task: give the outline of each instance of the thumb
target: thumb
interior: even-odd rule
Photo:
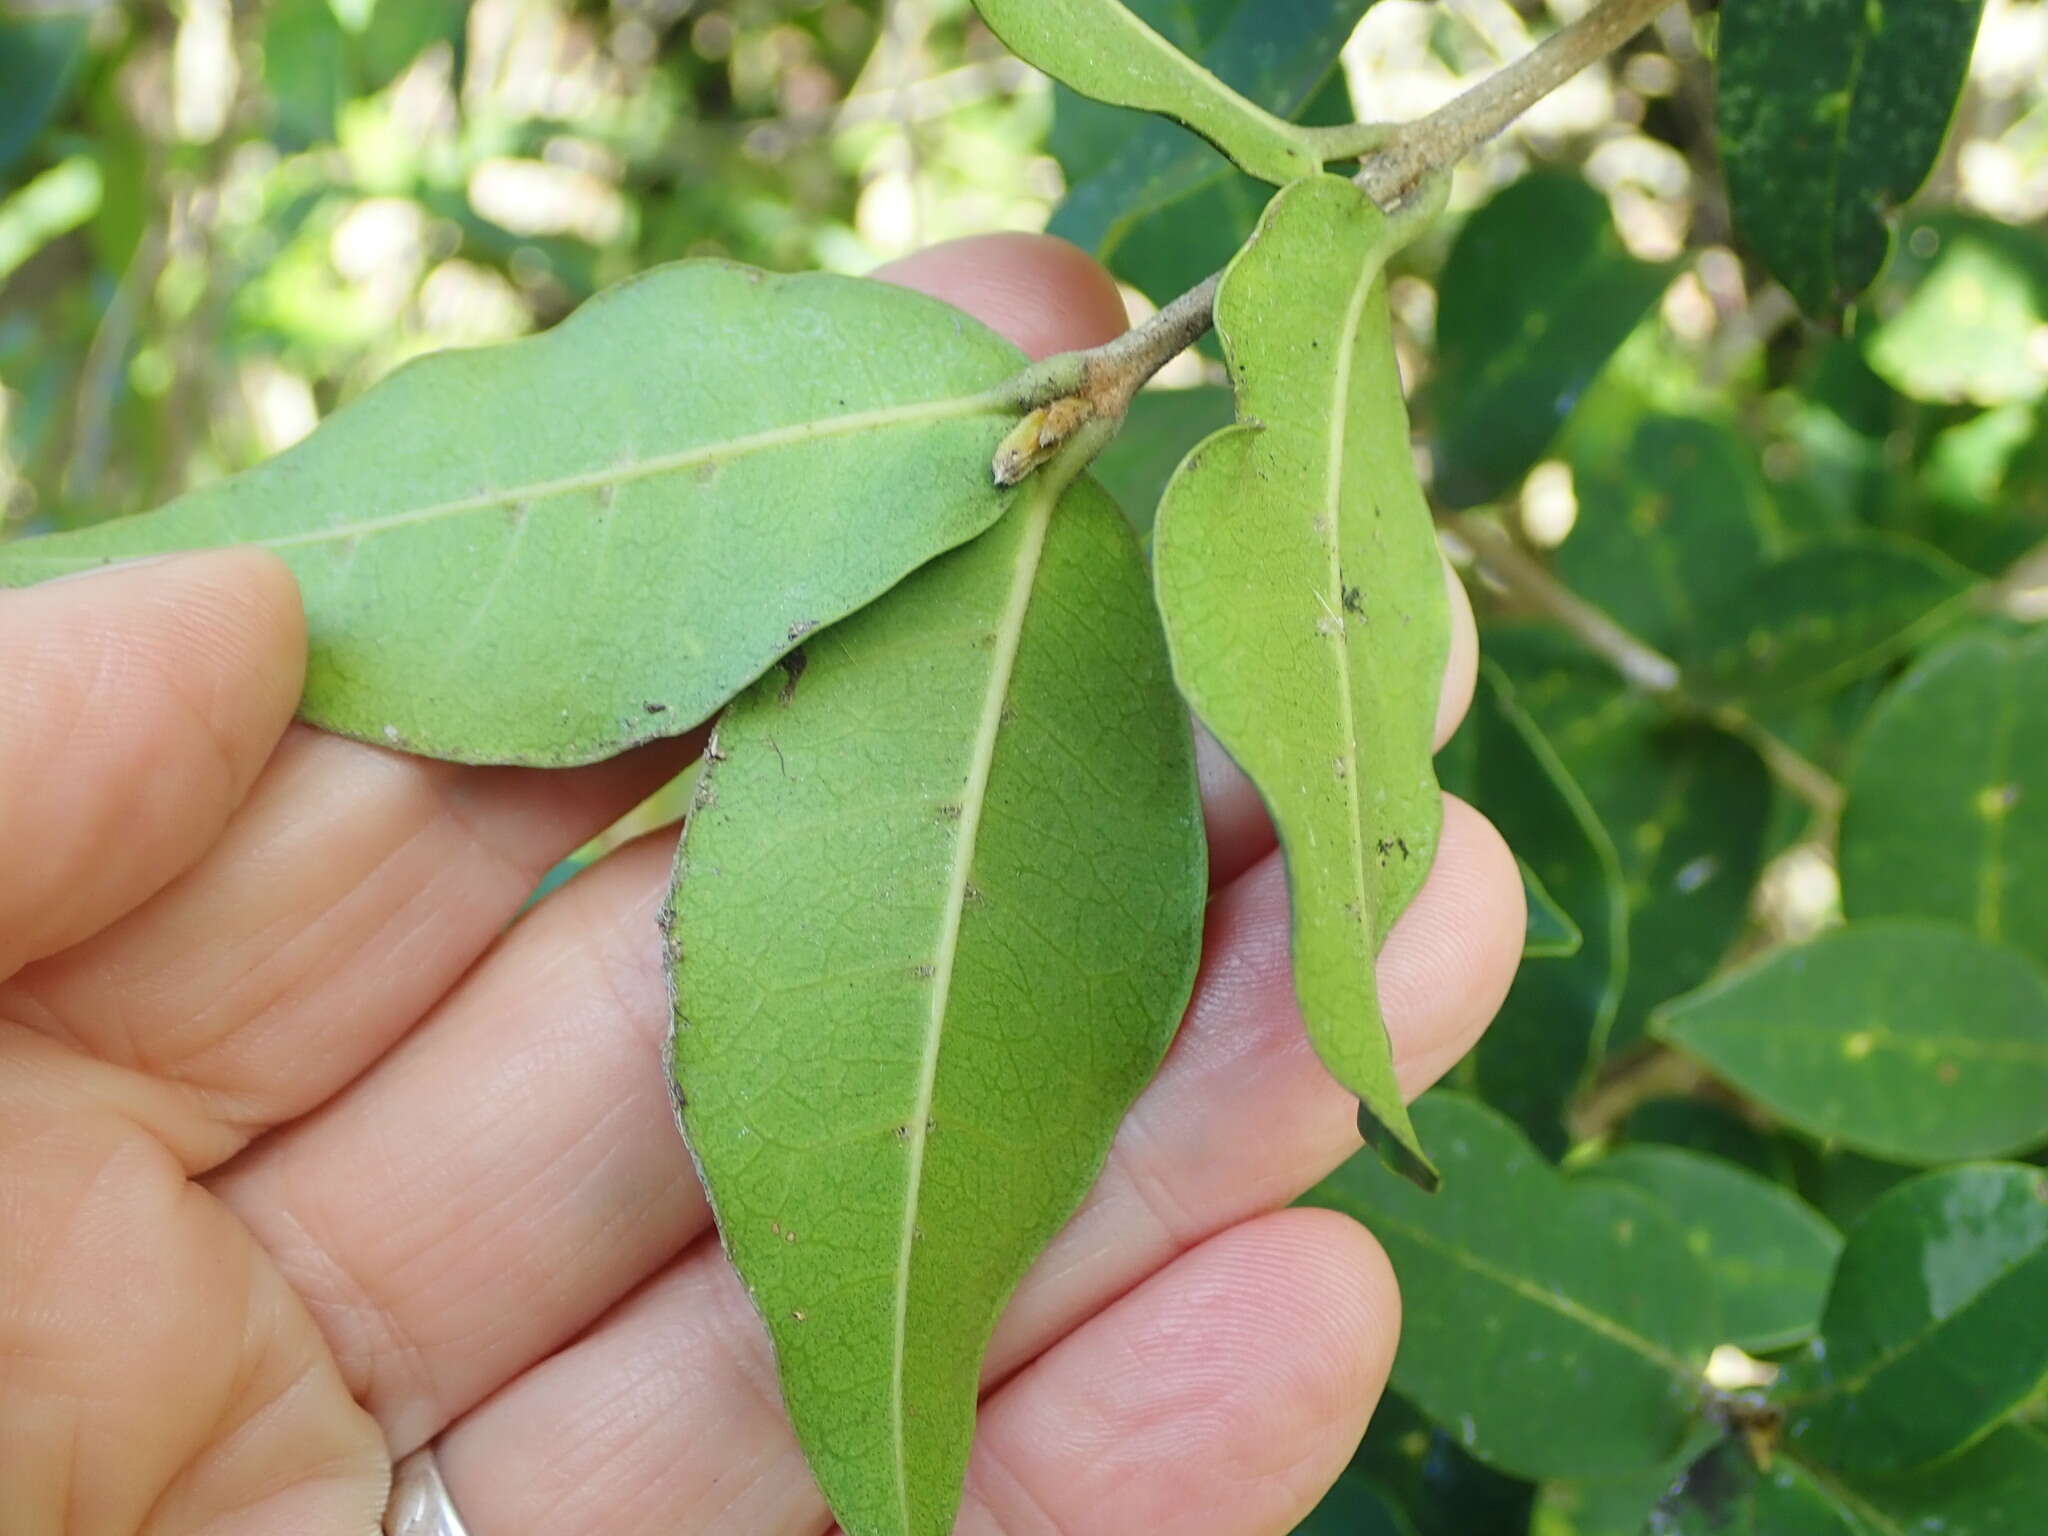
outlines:
[[[1128,323],[1119,292],[1109,274],[1089,256],[1063,239],[1038,234],[1000,233],[963,239],[935,246],[879,267],[872,276],[950,303],[1008,338],[1035,360],[1058,353],[1097,345],[1125,331]]]

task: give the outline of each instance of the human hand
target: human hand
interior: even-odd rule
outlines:
[[[471,1535],[665,1532],[816,1536],[831,1524],[781,1412],[764,1335],[722,1256],[671,1116],[660,1063],[668,1012],[657,925],[674,837],[658,834],[620,849],[508,929],[539,874],[680,768],[688,741],[574,771],[480,770],[408,758],[289,724],[303,669],[303,625],[290,575],[265,554],[224,550],[0,596],[0,977],[0,1526],[0,1536],[369,1532],[383,1510],[391,1460],[431,1441]],[[1216,886],[1195,1002],[1169,1060],[1132,1115],[1089,1202],[1024,1282],[996,1336],[961,1532],[1286,1533],[1348,1458],[1393,1354],[1399,1300],[1383,1255],[1346,1217],[1281,1207],[1357,1146],[1353,1107],[1308,1050],[1289,989],[1284,874],[1254,792],[1206,743],[1203,778]],[[1521,886],[1511,857],[1481,817],[1453,801],[1430,880],[1386,944],[1379,977],[1403,1084],[1417,1093],[1468,1048],[1502,996],[1521,944]],[[1121,306],[1099,269],[1056,242],[1002,235],[925,252],[887,274],[972,311],[1037,354],[1095,343],[1121,327]],[[1461,597],[1440,736],[1470,698],[1476,641]]]

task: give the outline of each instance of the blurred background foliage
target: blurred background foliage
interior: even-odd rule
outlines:
[[[1638,1183],[1716,1176],[1643,1147],[1714,1158],[1728,1230],[1686,1233],[1711,1258],[1772,1211],[1819,1251],[1771,1283],[1772,1326],[1717,1354],[1708,1378],[1730,1393],[1767,1382],[1814,1332],[1838,1236],[1918,1169],[1947,1163],[1994,1097],[2013,1132],[1983,1153],[2028,1154],[2048,1133],[2044,1078],[2007,1071],[1944,1123],[1918,1086],[1955,1065],[1934,1038],[1900,1077],[1826,998],[1760,1003],[1766,1017],[1814,1027],[1833,1068],[1785,1077],[1717,1028],[1716,1010],[1783,984],[1784,946],[1885,921],[1933,922],[2038,975],[2048,938],[2048,769],[1971,734],[2001,686],[2011,729],[2048,743],[2039,626],[2048,608],[2048,0],[1989,0],[1955,123],[1879,283],[1839,327],[1810,324],[1748,251],[1729,208],[1714,103],[1715,5],[1697,0],[1552,96],[1457,174],[1451,217],[1399,262],[1391,290],[1423,471],[1481,612],[1490,672],[1443,776],[1502,824],[1577,947],[1531,963],[1457,1086],[1564,1168]],[[1259,198],[1185,136],[1076,101],[1006,54],[962,0],[0,0],[0,537],[138,510],[283,449],[407,357],[546,327],[601,286],[681,255],[857,273],[928,242],[997,228],[1054,228],[1106,259],[1139,315],[1221,262],[1252,227]],[[1185,5],[1189,45],[1272,110],[1305,117],[1415,118],[1585,9],[1587,0],[1272,0],[1273,48],[1245,51],[1201,28],[1243,8]],[[1571,1461],[1492,1454],[1499,1425],[1463,1411],[1414,1350],[1351,1475],[1307,1530],[1633,1536],[1677,1472],[1658,1465],[1610,1487]],[[1148,390],[1099,471],[1141,525],[1181,453],[1231,413],[1215,358],[1191,353]],[[1522,1397],[1509,1361],[1488,1385],[1496,1412],[1528,1418],[1557,1412],[1549,1366]],[[2039,1395],[1993,1449],[2048,1479]],[[1989,1015],[1962,982],[1935,1009],[1974,1029]],[[1389,1211],[1369,1172],[1332,1202]],[[1890,1488],[1875,1499],[1953,1509],[1950,1494]],[[1862,1092],[1883,1132],[1829,1118]],[[1426,1288],[1408,1301],[1416,1339],[1430,1326]],[[1986,929],[1983,871],[2006,882]],[[1494,1328],[1477,1300],[1447,1327]],[[2015,1027],[2048,1036],[2040,1001]],[[1776,1189],[1734,1188],[1729,1167]]]

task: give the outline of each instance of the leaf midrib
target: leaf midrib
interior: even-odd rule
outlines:
[[[1325,470],[1324,507],[1328,533],[1324,541],[1330,580],[1323,604],[1337,625],[1335,648],[1346,768],[1345,779],[1352,878],[1360,923],[1368,926],[1368,948],[1377,934],[1379,917],[1368,897],[1364,844],[1363,811],[1359,785],[1359,744],[1350,649],[1350,633],[1342,601],[1343,486],[1348,445],[1350,401],[1359,323],[1384,255],[1377,242],[1362,263],[1346,312],[1335,363],[1334,397],[1329,417],[1330,441]]]
[[[279,549],[363,539],[390,531],[480,511],[489,511],[622,485],[787,446],[853,435],[866,430],[944,420],[1003,408],[1009,399],[1004,389],[994,389],[970,395],[874,409],[788,425],[597,470],[526,483],[369,519],[292,534],[237,541],[252,546]],[[38,562],[67,568],[81,563],[77,554],[46,554],[31,549],[10,553],[10,562]]]
[[[1383,1209],[1372,1212],[1369,1223],[1377,1232],[1395,1231],[1523,1299],[1566,1318],[1644,1358],[1690,1388],[1703,1385],[1702,1374],[1645,1337],[1551,1289],[1545,1289],[1488,1263],[1469,1249],[1443,1241],[1426,1229],[1389,1216]]]
[[[1774,1040],[1809,1039],[1817,1042],[1858,1040],[1868,1042],[1869,1050],[1861,1059],[1868,1060],[1883,1052],[1899,1056],[1912,1056],[1916,1047],[1933,1046],[1942,1054],[1965,1060],[2048,1066],[2048,1042],[2037,1044],[2024,1040],[1989,1040],[1945,1034],[1907,1034],[1886,1027],[1818,1030],[1809,1035],[1788,1035],[1781,1027],[1761,1018],[1728,1019],[1713,1027],[1719,1037],[1765,1035]],[[1694,1034],[1693,1043],[1704,1049],[1709,1042]]]
[[[909,1288],[921,1193],[921,1182],[947,1010],[978,834],[986,807],[988,784],[1023,629],[1055,504],[1065,481],[1051,472],[1041,472],[1023,504],[1012,512],[1027,519],[1018,547],[1011,588],[1006,597],[964,787],[945,902],[941,910],[933,982],[920,1061],[920,1076],[909,1129],[905,1200],[896,1271],[890,1386],[892,1448],[903,1531],[914,1531],[906,1438],[905,1370],[907,1350]]]

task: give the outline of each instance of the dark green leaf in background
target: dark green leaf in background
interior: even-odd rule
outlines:
[[[1389,1390],[1376,1406],[1364,1437],[1333,1494],[1360,1483],[1376,1491],[1397,1514],[1402,1532],[1420,1536],[1469,1536],[1475,1532],[1514,1536],[1527,1530],[1534,1492],[1532,1484],[1488,1467],[1465,1451],[1453,1437],[1434,1425],[1407,1399]],[[1350,1528],[1330,1522],[1344,1505],[1326,1500],[1302,1531],[1319,1536],[1351,1536]]]
[[[1196,136],[1168,121],[1105,107],[1061,92],[1051,144],[1071,189],[1050,223],[1051,232],[1073,241],[1160,304],[1222,267],[1252,230],[1269,193],[1268,187],[1234,169]],[[1369,0],[1141,0],[1132,9],[1248,99],[1287,121],[1343,123],[1352,117],[1348,94],[1337,68],[1339,55]]]
[[[1495,499],[1514,487],[1544,454],[1578,400],[1669,283],[1674,267],[1638,261],[1621,244],[1606,198],[1575,175],[1539,172],[1518,179],[1472,215],[1458,235],[1439,282],[1437,371],[1428,395],[1436,427],[1436,495],[1451,506],[1470,506]]]
[[[2048,418],[2037,406],[2013,404],[1988,410],[1939,433],[1930,443],[1912,503],[1910,531],[1978,573],[2000,576],[2033,547],[2048,541]]]
[[[1768,1471],[1758,1467],[1738,1438],[1725,1439],[1694,1462],[1655,1508],[1646,1530],[1647,1536],[1873,1536],[1846,1509],[1835,1492],[1823,1485],[1813,1471],[1782,1455],[1774,1457]]]
[[[1584,937],[1578,925],[1550,893],[1527,862],[1518,859],[1525,899],[1526,921],[1523,953],[1525,958],[1569,958],[1583,947]]]
[[[1786,703],[1816,697],[1884,664],[1943,622],[1972,581],[1969,573],[1931,549],[1904,539],[1870,536],[1855,540],[1813,545],[1766,566],[1700,618],[1695,646],[1686,657],[1688,688],[1699,700]]]
[[[2048,321],[2048,246],[2038,229],[2023,229],[1978,216],[1945,213],[1912,224],[1902,240],[1900,260],[1876,297],[1881,321],[1863,340],[1872,368],[1902,393],[1917,400],[1986,406],[2037,401],[2048,392],[2048,363],[2036,339]],[[1935,9],[1958,0],[1924,0]]]
[[[1809,1134],[1882,1157],[1921,1163],[2016,1153],[2048,1141],[2048,979],[2026,957],[1943,925],[1895,920],[1852,924],[1805,945],[1783,949],[1662,1009],[1653,1024],[1658,1036],[1697,1057],[1766,1108]]]
[[[763,680],[722,719],[678,857],[674,902],[675,1068],[684,1123],[728,1248],[774,1339],[786,1402],[821,1487],[853,1536],[940,1536],[953,1528],[986,1342],[1010,1289],[1095,1179],[1118,1123],[1165,1053],[1193,981],[1204,897],[1204,847],[1186,715],[1174,694],[1135,539],[1107,498],[1087,484],[1066,492],[1043,470],[994,531],[936,563]]]
[[[340,733],[452,760],[557,766],[593,760],[694,725],[811,632],[872,600],[923,562],[988,527],[1011,499],[989,482],[988,459],[1015,417],[989,393],[1023,361],[1009,344],[950,306],[889,285],[821,275],[785,277],[709,260],[658,268],[611,291],[550,333],[499,347],[441,352],[403,368],[284,455],[143,517],[0,547],[0,586],[19,585],[133,554],[243,542],[274,548],[296,571],[307,605],[311,646],[304,714]]]
[[[1928,657],[1887,693],[1867,724],[1851,764],[1840,851],[1844,909],[1851,918],[1918,917],[1946,919],[1989,941],[2008,943],[2048,967],[2048,633],[2021,642],[1981,634],[1959,640]]]
[[[1611,1026],[1598,1046],[1606,1054],[1640,1041],[1651,1009],[1710,976],[1743,929],[1759,867],[1770,802],[1769,776],[1749,746],[1710,726],[1674,721],[1658,700],[1618,689],[1607,668],[1559,634],[1519,629],[1493,631],[1487,641],[1488,651],[1515,680],[1517,696],[1543,731],[1615,843],[1628,905],[1628,970]]]
[[[1625,1145],[1645,1144],[1684,1148],[1743,1167],[1776,1183],[1790,1182],[1792,1165],[1784,1147],[1726,1105],[1689,1098],[1662,1097],[1649,1099],[1635,1106],[1623,1121],[1618,1134]]]
[[[1196,714],[1260,789],[1284,848],[1293,903],[1295,986],[1311,1041],[1334,1077],[1358,1097],[1368,1137],[1427,1177],[1427,1161],[1408,1126],[1377,997],[1373,958],[1433,862],[1443,809],[1432,760],[1435,715],[1451,636],[1446,576],[1428,506],[1415,477],[1385,290],[1384,263],[1415,226],[1386,216],[1351,181],[1324,175],[1297,182],[1274,198],[1254,240],[1226,271],[1215,314],[1237,388],[1239,422],[1198,445],[1169,485],[1154,532],[1155,585],[1178,684]]]
[[[1304,1521],[1294,1527],[1293,1536],[1419,1536],[1413,1526],[1387,1496],[1364,1478],[1348,1475],[1341,1477]]]
[[[11,189],[10,172],[69,93],[85,56],[90,17],[83,9],[57,15],[10,11],[0,13],[0,195]]]
[[[2048,1507],[2048,1438],[2040,1429],[2010,1423],[1999,1428],[1962,1453],[1911,1473],[1850,1478],[1840,1488],[1840,1495],[1876,1536],[2038,1536]]]
[[[1724,0],[1718,36],[1719,143],[1737,229],[1810,316],[1831,320],[1852,304],[1877,276],[1889,251],[1891,214],[1919,188],[1934,164],[1961,89],[1985,0]]]
[[[1519,702],[1517,691],[1496,666],[1485,663],[1471,708],[1458,733],[1439,756],[1440,782],[1487,814],[1581,933],[1581,945],[1571,957],[1521,967],[1502,1009],[1464,1069],[1467,1086],[1513,1119],[1547,1154],[1563,1152],[1565,1110],[1601,1051],[1620,996],[1628,964],[1626,899],[1615,849],[1576,782]]]
[[[1849,1471],[1894,1472],[1929,1462],[1967,1445],[2033,1393],[2048,1372],[2048,1170],[2009,1164],[1965,1166],[1928,1173],[1891,1191],[1848,1234],[1817,1342],[1786,1371],[1771,1393],[1786,1416],[1784,1446],[1791,1455]]]
[[[1186,389],[1147,389],[1132,400],[1121,429],[1090,467],[1090,474],[1110,492],[1142,535],[1150,533],[1161,496],[1174,471],[1199,441],[1235,420],[1235,400],[1229,388],[1205,385]]]
[[[1711,609],[1734,593],[1776,551],[1782,537],[1751,446],[1733,430],[1705,419],[1654,415],[1639,420],[1619,453],[1574,453],[1571,459],[1579,516],[1553,557],[1553,569],[1566,585],[1647,643],[1676,656],[1695,648],[1703,609]]]
[[[1611,1153],[1584,1167],[1578,1177],[1618,1179],[1661,1201],[1685,1233],[1687,1244],[1707,1265],[1716,1282],[1724,1340],[1756,1354],[1810,1338],[1818,1324],[1842,1239],[1834,1228],[1795,1195],[1776,1184],[1715,1157],[1673,1147],[1637,1146]]]
[[[1599,1477],[1658,1464],[1676,1451],[1698,1406],[1704,1361],[1718,1334],[1712,1277],[1658,1203],[1615,1182],[1566,1180],[1542,1159],[1512,1125],[1476,1101],[1439,1091],[1415,1106],[1416,1123],[1445,1173],[1443,1192],[1430,1197],[1359,1155],[1307,1196],[1307,1202],[1345,1211],[1365,1223],[1387,1250],[1403,1283],[1403,1334],[1392,1380],[1468,1449],[1497,1468],[1532,1477]]]

